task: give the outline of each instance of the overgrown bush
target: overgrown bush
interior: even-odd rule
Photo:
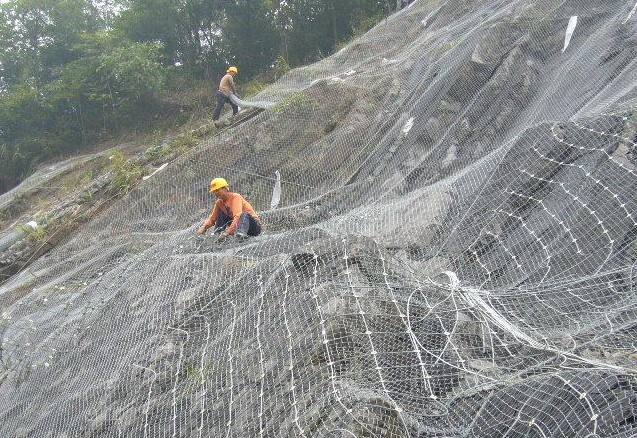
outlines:
[[[245,98],[251,97],[256,95],[262,91],[267,87],[267,84],[258,80],[253,80],[241,87],[241,96]]]
[[[273,70],[274,78],[276,80],[283,76],[285,74],[290,70],[290,66],[287,61],[283,56],[278,56],[276,60],[272,70]]]
[[[145,158],[151,162],[163,161],[183,154],[198,144],[200,140],[199,134],[191,131],[176,136],[176,137],[167,143],[154,146],[146,150],[145,154]]]
[[[144,175],[144,168],[133,160],[128,159],[121,151],[115,151],[110,158],[111,160],[111,170],[113,173],[113,179],[112,183],[115,188],[123,192],[128,192]]]
[[[68,64],[63,69],[59,78],[49,86],[49,99],[55,107],[66,110],[70,114],[77,114],[78,120],[84,129],[94,130],[101,126],[111,131],[122,125],[131,125],[151,114],[157,102],[157,98],[164,86],[165,71],[160,62],[160,46],[152,43],[129,43],[103,34],[86,38],[85,45],[81,48],[87,55]]]
[[[48,229],[50,224],[40,224],[32,228],[30,225],[23,225],[18,227],[27,237],[30,241],[40,243],[44,242],[48,239],[49,235]]]
[[[298,111],[311,108],[315,104],[305,93],[301,92],[297,92],[290,95],[285,98],[276,105],[273,109],[274,113],[280,114],[285,113],[291,111]]]

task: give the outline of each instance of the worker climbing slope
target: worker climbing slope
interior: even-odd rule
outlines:
[[[235,115],[239,112],[239,108],[230,98],[231,95],[236,94],[236,87],[234,82],[234,78],[238,73],[238,68],[233,66],[228,69],[225,76],[221,79],[217,93],[217,101],[213,116],[213,121],[218,121],[224,106],[227,103],[231,105],[233,111],[233,115]]]
[[[252,236],[257,236],[261,234],[261,226],[260,219],[249,202],[243,198],[240,194],[231,192],[227,181],[223,178],[214,178],[210,185],[210,191],[217,199],[210,215],[201,227],[196,231],[200,235],[205,234],[208,229],[215,226],[215,233],[221,233],[221,238],[232,236],[242,239]]]

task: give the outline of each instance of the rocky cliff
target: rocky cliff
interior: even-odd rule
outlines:
[[[637,433],[637,320],[634,267],[637,256],[637,168],[633,157],[637,119],[637,6],[625,1],[568,1],[418,0],[326,60],[291,72],[254,99],[277,105],[244,123],[205,140],[82,227],[78,233],[0,286],[0,436],[34,437],[631,437]],[[243,242],[218,242],[193,236],[212,204],[205,188],[213,176],[223,176],[263,212],[265,235]],[[275,210],[269,207],[279,171],[282,203]]]

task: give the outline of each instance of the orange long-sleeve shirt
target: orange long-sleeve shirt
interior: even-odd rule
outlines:
[[[234,235],[237,229],[240,218],[243,213],[247,213],[255,219],[260,220],[250,203],[247,201],[239,194],[231,192],[225,201],[220,199],[215,202],[212,212],[207,219],[204,224],[206,230],[214,226],[219,216],[220,212],[224,212],[228,217],[232,218],[232,223],[227,229],[228,235]]]

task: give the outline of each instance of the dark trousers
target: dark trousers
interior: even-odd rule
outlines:
[[[221,92],[217,92],[217,101],[215,109],[213,115],[213,120],[216,121],[218,120],[220,116],[224,106],[227,103],[231,105],[233,111],[233,115],[237,114],[239,110],[238,106],[233,103],[230,98],[226,96]]]
[[[247,213],[243,213],[240,218],[236,233],[251,236],[257,236],[261,234],[261,227],[260,223]],[[215,224],[216,232],[224,231],[232,222],[232,218],[221,211]]]

